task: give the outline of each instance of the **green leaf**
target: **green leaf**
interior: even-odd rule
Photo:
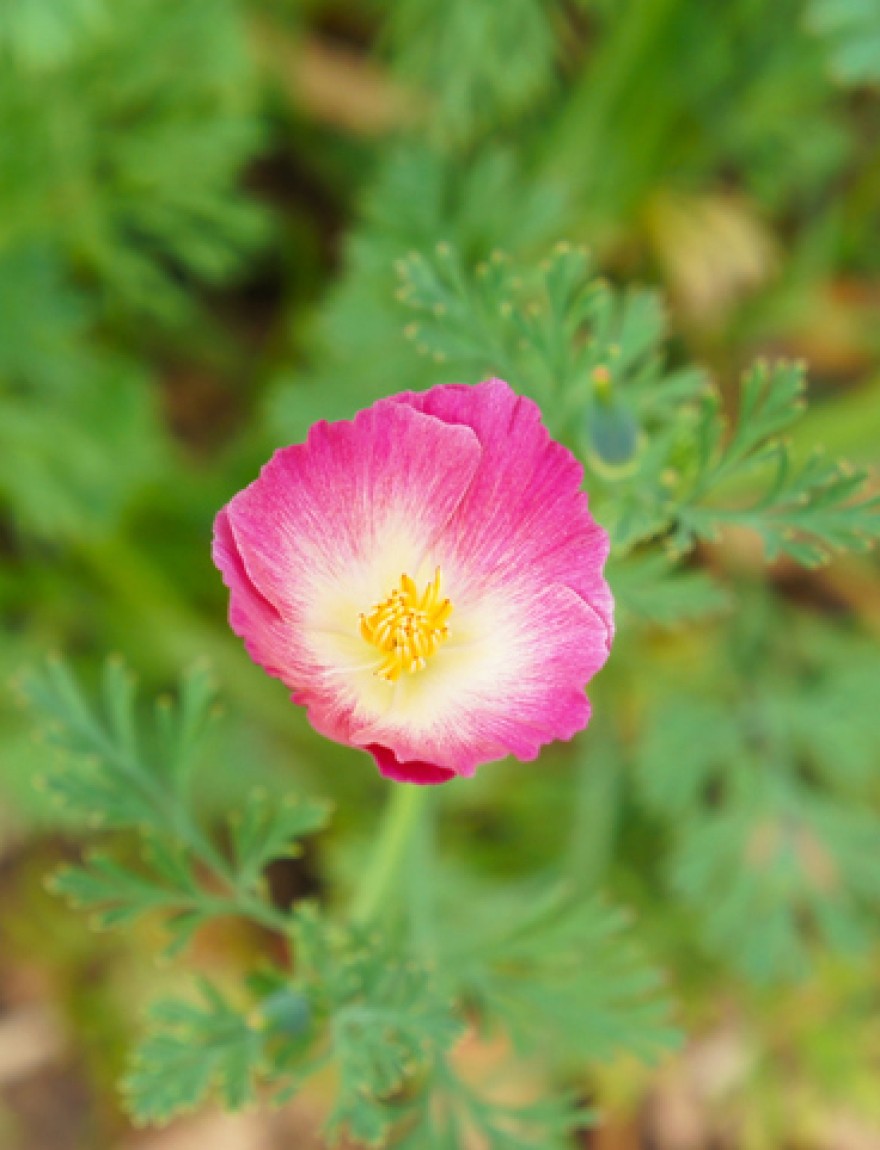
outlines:
[[[783,554],[810,567],[827,561],[835,550],[866,550],[880,534],[880,496],[870,494],[866,472],[824,460],[818,452],[799,465],[793,460],[790,447],[778,437],[796,421],[803,409],[804,373],[799,365],[779,364],[772,367],[758,363],[743,379],[739,417],[726,443],[722,439],[717,400],[706,400],[697,428],[692,473],[669,497],[675,526],[672,542],[681,552],[690,548],[696,539],[714,540],[726,524],[752,528],[763,540],[770,561]],[[730,492],[754,486],[756,471],[763,480],[763,491],[756,497],[729,505]]]
[[[158,736],[157,767],[170,778],[176,789],[180,790],[185,784],[196,763],[205,736],[216,714],[216,690],[214,678],[207,662],[198,662],[182,675],[175,703],[165,695],[156,701],[156,728]]]
[[[30,68],[41,69],[64,60],[90,35],[99,34],[107,14],[104,0],[44,0],[38,5],[26,0],[9,0],[0,11],[0,53],[5,49],[16,59]]]
[[[37,236],[48,237],[67,265],[101,284],[111,310],[148,315],[179,323],[193,314],[194,300],[190,285],[194,278],[214,283],[226,279],[267,235],[267,216],[256,202],[234,192],[238,177],[255,152],[262,133],[254,111],[256,87],[239,6],[230,0],[193,0],[185,6],[169,0],[131,0],[118,5],[101,0],[4,0],[0,26],[0,167],[4,172],[3,217],[0,221],[0,246],[10,249]],[[104,402],[117,402],[108,387]]]
[[[239,1110],[254,1099],[257,1080],[265,1073],[266,1041],[264,1031],[253,1025],[247,1013],[235,1006],[210,984],[204,981],[200,984],[201,1002],[188,1002],[178,999],[162,1001],[151,1009],[152,1029],[135,1053],[123,1086],[133,1116],[139,1123],[164,1123],[178,1113],[192,1109],[215,1093],[229,1110]]]
[[[727,591],[716,583],[708,572],[694,568],[680,568],[671,557],[659,552],[646,551],[609,561],[605,574],[614,593],[616,608],[638,619],[665,627],[719,613],[729,608],[731,600]]]
[[[35,243],[30,236],[20,245],[0,243],[0,412],[0,501],[12,504],[15,522],[38,537],[88,539],[113,529],[133,494],[155,475],[165,461],[162,436],[149,387],[151,381],[140,364],[109,351],[91,335],[98,316],[94,303],[67,283],[61,261],[48,243]],[[39,316],[28,302],[40,299]],[[2,83],[0,79],[0,119],[2,123]],[[57,449],[62,434],[64,451]]]
[[[53,891],[69,900],[72,905],[95,911],[95,924],[104,929],[125,926],[150,911],[160,910],[196,911],[201,902],[201,893],[192,873],[182,861],[171,875],[159,871],[158,876],[139,874],[117,863],[106,855],[94,854],[83,867],[64,867],[56,873],[51,882]],[[167,885],[158,880],[164,877],[172,879]]]
[[[556,39],[553,17],[564,15],[564,7],[553,0],[510,0],[500,5],[490,0],[449,0],[441,9],[426,0],[400,0],[391,8],[388,29],[394,66],[410,84],[420,86],[433,107],[429,125],[443,138],[463,143],[527,110],[554,86],[555,75]]]
[[[545,417],[556,434],[571,438],[587,455],[603,454],[613,430],[617,453],[623,432],[628,463],[638,444],[638,429],[653,423],[674,404],[680,404],[704,390],[702,374],[692,371],[666,377],[663,367],[662,343],[666,321],[655,294],[633,291],[620,296],[598,277],[585,250],[560,242],[536,273],[497,252],[470,268],[459,251],[444,243],[432,254],[417,253],[398,263],[401,302],[420,316],[406,331],[421,352],[444,361],[452,375],[476,380],[496,373],[543,404]],[[598,426],[618,413],[616,428]]]
[[[275,930],[285,930],[286,918],[270,905],[259,878],[268,861],[299,849],[296,839],[319,828],[327,818],[325,804],[290,799],[272,804],[264,794],[250,797],[232,826],[232,861],[217,848],[200,825],[188,784],[213,708],[213,685],[204,665],[184,675],[176,702],[160,700],[153,726],[139,721],[134,680],[117,659],[105,664],[98,707],[90,707],[74,679],[60,661],[51,661],[43,672],[26,675],[24,689],[33,706],[53,721],[48,734],[63,755],[46,773],[46,786],[76,817],[107,828],[134,828],[143,842],[143,867],[139,874],[100,855],[84,868],[66,871],[58,882],[59,891],[99,912],[96,920],[103,926],[121,925],[152,909],[164,912],[172,938],[169,954],[180,951],[203,922],[220,915],[237,914]]]
[[[417,253],[398,263],[402,302],[420,316],[407,332],[421,352],[448,364],[451,374],[468,380],[498,374],[539,401],[552,432],[579,452],[588,470],[588,486],[598,518],[609,530],[617,553],[668,534],[674,549],[681,555],[701,539],[714,541],[726,524],[749,527],[762,537],[769,560],[784,554],[807,566],[826,561],[835,550],[865,550],[880,533],[880,497],[867,494],[867,474],[814,456],[799,465],[781,436],[794,425],[804,408],[804,370],[796,364],[756,365],[743,378],[737,419],[726,436],[720,398],[697,370],[668,374],[663,367],[664,316],[655,295],[633,291],[621,296],[595,277],[584,252],[559,244],[538,274],[516,267],[498,251],[471,270],[456,249],[442,243],[432,255]]]
[[[830,71],[834,77],[845,84],[880,84],[880,10],[874,0],[808,0],[806,11],[807,27],[827,44]]]
[[[397,1145],[407,1150],[460,1150],[465,1130],[480,1141],[481,1145],[493,1150],[570,1150],[574,1133],[581,1133],[594,1124],[594,1116],[573,1096],[546,1097],[530,1104],[511,1105],[473,1089],[447,1066],[436,1075],[432,1090],[409,1109],[407,1133]]]
[[[333,928],[310,909],[300,908],[295,917],[295,935],[299,960],[298,979],[320,1015],[328,1020],[330,1050],[339,1070],[339,1091],[327,1128],[336,1135],[347,1131],[351,1137],[369,1143],[380,1143],[397,1119],[391,1096],[438,1063],[461,1032],[462,1024],[447,996],[427,969],[391,948],[387,941]]]
[[[280,374],[270,411],[275,434],[286,442],[304,437],[310,424],[319,418],[348,418],[372,398],[388,395],[406,379],[408,387],[418,389],[493,368],[484,355],[466,374],[456,375],[456,364],[416,352],[417,336],[407,341],[402,330],[409,325],[395,294],[395,268],[411,253],[432,251],[447,237],[474,262],[486,260],[499,245],[515,243],[520,252],[551,241],[572,211],[562,185],[535,179],[521,155],[499,143],[485,146],[465,165],[455,156],[430,150],[422,140],[410,140],[391,149],[362,200],[362,219],[345,246],[346,275],[339,281],[319,313],[308,339],[309,372]]]
[[[718,809],[686,824],[670,866],[670,881],[683,898],[700,909],[705,940],[714,951],[726,955],[755,982],[807,975],[811,967],[809,937],[816,932],[834,949],[847,953],[868,945],[871,935],[859,903],[880,904],[880,883],[873,868],[866,864],[880,841],[880,820],[870,812],[856,810],[782,781],[759,785],[757,768],[755,786]],[[760,923],[760,930],[744,929],[746,924]]]
[[[279,800],[262,791],[250,793],[240,814],[236,814],[231,820],[233,856],[239,883],[245,887],[253,885],[268,863],[278,858],[294,856],[301,851],[299,839],[320,830],[326,823],[329,811],[327,804],[314,800],[304,800],[289,796]]]
[[[880,749],[880,720],[869,698],[876,655],[852,636],[843,642],[829,630],[774,608],[773,613],[741,610],[726,640],[712,643],[712,664],[655,678],[655,695],[638,748],[638,783],[641,800],[662,826],[670,843],[665,875],[670,892],[692,910],[704,947],[757,982],[807,975],[819,955],[835,951],[848,954],[867,945],[880,900],[880,886],[872,862],[880,834],[873,793],[874,768]]]
[[[212,690],[206,671],[200,667],[184,677],[178,709],[169,704],[163,706],[158,747],[139,728],[134,680],[119,660],[111,658],[105,664],[99,707],[91,708],[73,677],[60,660],[49,661],[43,671],[27,673],[22,683],[26,698],[45,720],[47,737],[61,753],[44,775],[49,790],[76,816],[89,823],[111,827],[150,828],[160,835],[175,826],[174,799],[165,782],[166,775],[181,780],[190,766],[211,712]]]
[[[551,1042],[558,1057],[602,1061],[623,1049],[650,1059],[677,1041],[658,972],[645,965],[627,936],[627,916],[591,899],[561,889],[537,891],[520,890],[506,916],[497,907],[495,920],[503,925],[493,933],[475,926],[470,937],[462,931],[463,946],[447,959],[468,998],[479,1003],[488,1021],[500,1020],[524,1053]]]

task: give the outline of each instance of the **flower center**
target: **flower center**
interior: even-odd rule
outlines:
[[[362,636],[382,653],[383,658],[375,673],[379,678],[391,683],[396,682],[404,671],[414,673],[424,668],[429,660],[450,635],[447,623],[453,609],[449,598],[441,598],[441,574],[439,566],[432,580],[420,596],[413,578],[406,574],[401,575],[400,584],[385,600],[376,605],[369,613],[360,615],[360,629]]]

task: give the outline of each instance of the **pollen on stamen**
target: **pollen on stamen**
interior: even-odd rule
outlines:
[[[414,673],[423,670],[451,633],[447,623],[452,611],[452,602],[447,598],[441,599],[441,573],[438,567],[433,578],[420,595],[414,579],[406,573],[401,574],[399,586],[393,589],[388,597],[367,612],[359,615],[360,634],[384,656],[374,674],[388,683],[395,683],[404,671]]]

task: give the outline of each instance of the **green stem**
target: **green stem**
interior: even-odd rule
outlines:
[[[247,919],[254,923],[283,936],[290,936],[295,919],[256,898],[237,891],[227,900],[220,900],[219,904],[229,916]]]
[[[431,802],[422,805],[407,861],[407,886],[406,895],[412,944],[416,954],[430,961],[435,956],[435,913],[434,896],[435,808]]]
[[[618,747],[611,731],[606,729],[605,737],[599,737],[599,730],[591,731],[586,754],[582,751],[578,763],[571,836],[568,853],[567,872],[576,889],[583,891],[593,890],[601,883],[612,857],[619,815],[621,785]]]
[[[395,783],[385,814],[376,849],[355,897],[352,916],[356,923],[367,924],[377,917],[396,882],[402,882],[402,872],[413,835],[427,800],[427,787],[411,784]]]

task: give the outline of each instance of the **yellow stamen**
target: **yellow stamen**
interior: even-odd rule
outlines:
[[[451,634],[447,624],[453,609],[450,600],[441,598],[441,574],[439,566],[432,580],[420,596],[414,580],[406,573],[401,575],[399,587],[368,613],[360,615],[360,632],[362,637],[378,649],[384,656],[375,673],[380,678],[391,683],[396,682],[404,671],[414,673],[425,668],[427,662]]]

